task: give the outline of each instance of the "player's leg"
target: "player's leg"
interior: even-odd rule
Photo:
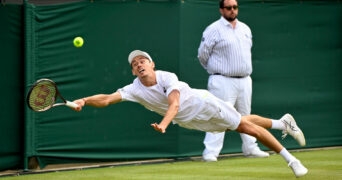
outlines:
[[[254,124],[246,119],[247,116],[243,116],[239,125],[236,131],[248,134],[257,138],[257,140],[267,147],[280,154],[285,160],[291,168],[297,178],[298,177],[305,175],[308,171],[301,163],[300,161],[287,151],[271,133],[262,127],[255,124]]]
[[[306,143],[304,135],[300,128],[297,126],[296,122],[293,117],[289,114],[285,114],[283,117],[278,120],[275,120],[263,117],[257,115],[253,115],[245,116],[245,119],[255,124],[268,129],[275,129],[282,130],[283,132],[283,138],[285,138],[287,134],[290,134],[301,146],[305,146]]]
[[[236,131],[250,135],[256,138],[264,145],[277,153],[279,153],[283,148],[283,147],[275,138],[272,134],[260,125],[257,125],[250,121],[250,119],[247,119],[251,116],[242,116],[241,119],[241,121]]]

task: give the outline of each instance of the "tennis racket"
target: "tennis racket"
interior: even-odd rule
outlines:
[[[55,83],[55,82],[49,79],[40,79],[33,84],[28,93],[27,100],[28,105],[33,111],[40,112],[45,111],[53,107],[64,105],[69,107],[71,108],[75,108],[79,106],[75,103],[71,102],[64,99],[59,92]],[[63,101],[60,103],[56,103],[58,97],[60,99]]]

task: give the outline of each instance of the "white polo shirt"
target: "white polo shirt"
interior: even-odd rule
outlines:
[[[178,80],[177,76],[173,73],[158,70],[156,73],[157,84],[153,86],[147,87],[142,84],[138,78],[134,79],[133,83],[117,90],[122,95],[122,101],[129,101],[136,102],[142,105],[146,108],[163,116],[165,115],[168,108],[168,95],[173,90],[179,90],[180,94],[180,105],[179,110],[173,121],[181,126],[191,129],[195,129],[203,131],[220,132],[229,129],[235,130],[240,122],[241,115],[228,103],[224,102],[213,95],[207,90],[193,89],[188,86],[188,84]],[[212,125],[209,124],[209,120],[213,120]]]

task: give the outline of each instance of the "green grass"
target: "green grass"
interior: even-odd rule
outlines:
[[[268,158],[255,158],[233,157],[222,158],[217,162],[187,161],[182,161],[169,163],[149,164],[132,165],[108,167],[88,169],[53,172],[36,174],[32,174],[16,176],[8,176],[0,178],[2,180],[19,180],[23,179],[28,180],[63,180],[67,179],[76,180],[91,180],[95,179],[112,180],[112,179],[125,180],[131,179],[138,180],[148,180],[155,179],[162,180],[201,179],[228,179],[241,180],[260,179],[265,180],[270,179],[296,179],[291,170],[287,165],[281,156],[273,154]],[[333,149],[306,151],[293,153],[309,170],[308,174],[300,179],[315,180],[329,180],[342,179],[342,148]]]

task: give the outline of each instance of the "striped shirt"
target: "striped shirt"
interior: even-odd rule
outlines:
[[[219,73],[226,76],[249,76],[252,72],[251,52],[252,44],[252,34],[250,28],[246,24],[241,22],[237,20],[235,28],[225,19],[222,16],[220,19],[214,22],[206,28],[203,34],[201,42],[198,51],[198,58],[202,66],[206,69],[209,74]]]

